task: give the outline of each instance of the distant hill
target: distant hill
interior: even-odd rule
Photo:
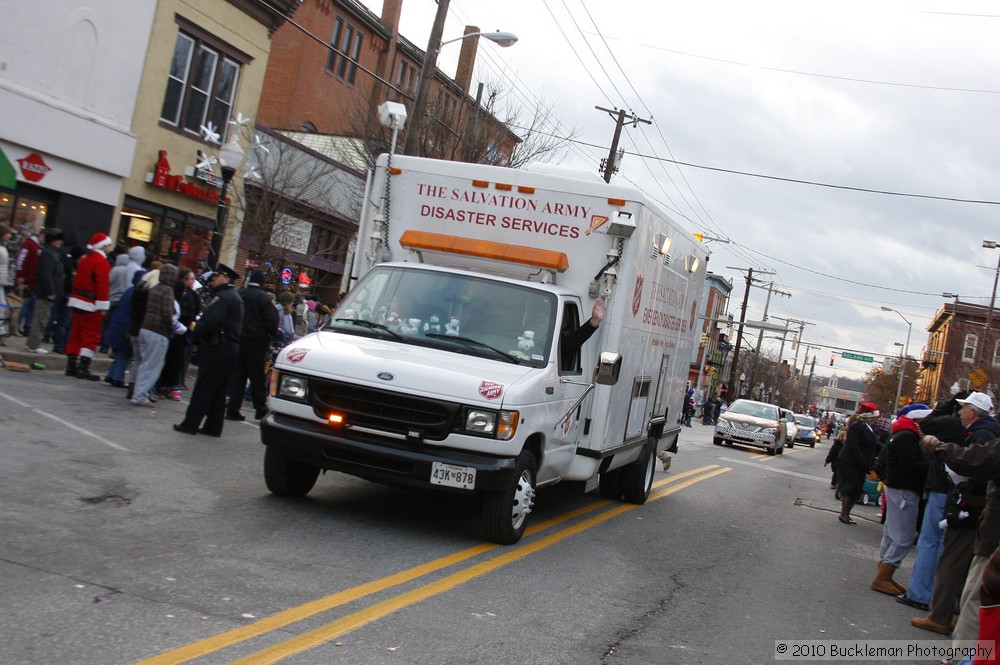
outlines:
[[[865,382],[838,375],[837,380],[838,387],[847,390],[861,392],[865,392],[867,388]],[[832,377],[819,375],[818,374],[817,379],[821,385],[827,385]]]

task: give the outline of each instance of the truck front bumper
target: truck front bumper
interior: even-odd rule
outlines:
[[[291,459],[325,469],[334,470],[374,481],[390,484],[450,491],[464,494],[501,489],[515,471],[514,459],[497,457],[383,437],[346,428],[339,430],[322,423],[308,421],[271,412],[260,423],[262,443],[280,450]],[[470,490],[437,485],[430,482],[433,462],[476,469],[476,487]]]

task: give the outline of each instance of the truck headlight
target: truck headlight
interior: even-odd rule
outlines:
[[[278,389],[278,395],[282,397],[300,400],[306,399],[308,392],[308,382],[307,378],[295,375],[283,374],[280,378]]]
[[[491,436],[501,440],[510,440],[516,432],[519,415],[518,411],[502,411],[498,412],[474,409],[469,409],[466,413],[466,418],[464,428],[466,432]]]

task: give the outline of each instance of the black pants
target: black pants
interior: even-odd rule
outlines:
[[[190,401],[185,417],[180,426],[189,430],[197,430],[204,419],[204,429],[206,433],[217,435],[222,433],[225,411],[226,393],[234,364],[239,354],[240,345],[235,342],[228,342],[214,346],[202,346],[199,351],[199,366],[196,382],[190,396]]]
[[[242,338],[240,342],[239,354],[233,369],[228,390],[227,410],[232,414],[239,414],[242,404],[247,380],[249,379],[252,403],[256,411],[266,410],[266,388],[264,382],[264,367],[269,349],[269,339],[252,339]]]

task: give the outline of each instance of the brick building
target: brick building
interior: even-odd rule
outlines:
[[[388,132],[380,124],[376,108],[386,100],[403,103],[411,111],[425,52],[398,33],[403,0],[384,0],[381,17],[353,0],[305,0],[296,12],[296,25],[287,24],[276,32],[257,118],[258,122],[278,130],[300,131],[354,138],[370,166],[375,155],[388,149]],[[520,139],[478,104],[470,91],[479,38],[471,37],[460,41],[461,54],[454,79],[436,70],[425,124],[433,150],[425,156],[468,161],[492,161],[509,152]],[[468,26],[465,34],[479,30]]]
[[[928,326],[929,338],[923,355],[919,386],[916,397],[917,401],[930,404],[950,397],[952,386],[963,379],[967,380],[973,389],[986,392],[996,399],[996,382],[1000,372],[1000,335],[997,331],[997,312],[986,306],[960,302],[945,303],[938,311]],[[990,325],[987,330],[986,324],[989,319]]]
[[[727,398],[728,388],[724,382],[728,376],[732,348],[728,333],[732,325],[731,318],[728,322],[726,313],[729,296],[733,287],[732,281],[710,272],[708,272],[701,301],[706,304],[702,313],[701,343],[695,348],[689,371],[689,385],[701,394],[715,394]]]

